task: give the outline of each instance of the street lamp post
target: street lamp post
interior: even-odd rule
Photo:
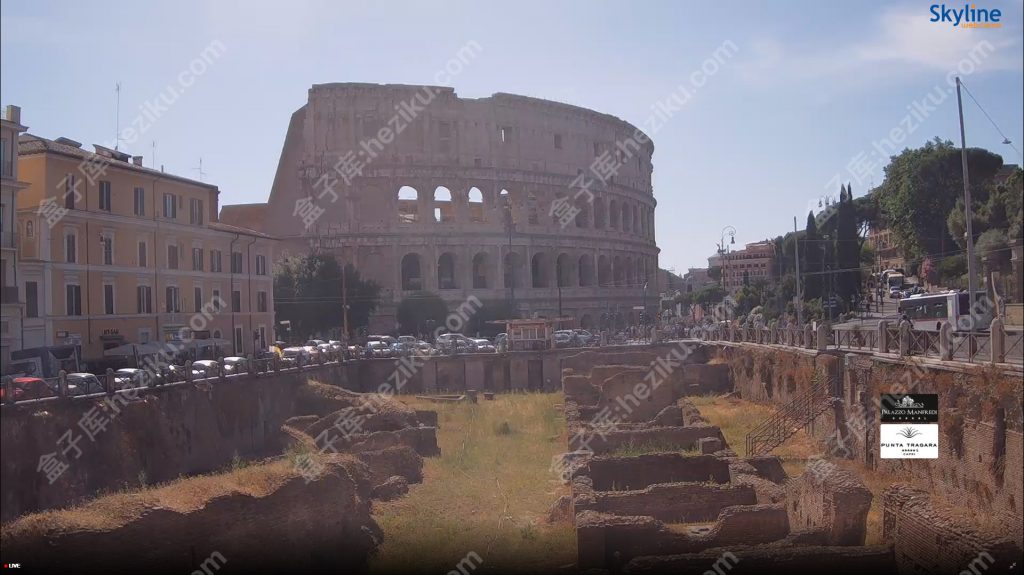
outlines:
[[[722,283],[727,293],[729,291],[727,282],[728,278],[727,272],[728,270],[728,261],[729,245],[734,245],[736,230],[734,226],[728,225],[722,229],[718,251],[722,259]],[[727,245],[724,238],[727,234],[730,238],[730,241]],[[728,320],[728,306],[724,306],[726,317]]]

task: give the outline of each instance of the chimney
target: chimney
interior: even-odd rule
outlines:
[[[160,169],[161,173],[165,172],[164,171],[164,165],[161,164]]]
[[[11,105],[7,105],[4,114],[4,119],[5,119],[16,124],[20,124],[20,116],[21,110],[19,106]]]
[[[143,156],[133,156],[132,159],[132,163],[136,166],[142,167],[143,163]]]

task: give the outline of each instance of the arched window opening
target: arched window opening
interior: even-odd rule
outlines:
[[[402,186],[398,192],[398,209],[399,221],[402,223],[411,223],[419,220],[419,195],[417,190],[409,186]]]

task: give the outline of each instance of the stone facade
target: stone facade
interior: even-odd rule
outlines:
[[[655,244],[654,211],[656,205],[651,184],[653,144],[639,129],[613,116],[565,104],[502,93],[479,99],[459,98],[452,88],[344,83],[313,85],[306,104],[292,115],[262,229],[283,238],[283,247],[294,254],[314,248],[329,250],[383,287],[383,302],[370,329],[392,331],[397,303],[414,290],[436,291],[453,307],[472,294],[483,301],[512,301],[523,315],[574,316],[582,327],[597,327],[604,312],[619,313],[621,323],[634,319],[645,300],[644,287],[650,281],[646,304],[654,309],[659,250]],[[258,208],[225,206],[221,217],[227,222],[250,220]]]

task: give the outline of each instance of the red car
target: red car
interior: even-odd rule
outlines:
[[[21,377],[14,378],[13,382],[15,401],[19,401],[33,399],[56,396],[56,393],[43,379],[35,377]],[[0,389],[0,401],[6,400],[6,385]]]

